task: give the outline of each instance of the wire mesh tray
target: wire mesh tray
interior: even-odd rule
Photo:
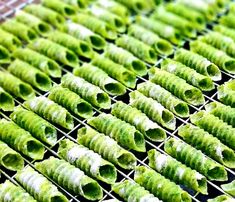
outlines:
[[[65,138],[69,139],[76,142],[77,134],[77,130],[82,127],[87,125],[87,119],[81,120],[74,116],[73,116],[75,123],[75,127],[69,131],[59,126],[55,126],[58,132],[58,140],[56,145],[52,147],[45,146],[46,150],[45,154],[44,159],[46,159],[50,156],[58,157],[57,152],[59,142]],[[0,22],[11,16],[18,10],[33,2],[40,2],[37,0],[0,0]],[[183,189],[189,192],[192,199],[192,201],[203,202],[210,198],[213,198],[217,196],[225,193],[220,187],[220,185],[227,182],[215,182],[207,180],[208,184],[208,195],[203,195],[187,189],[185,187],[181,186]],[[190,115],[204,109],[205,105],[209,103],[217,100],[217,93],[216,89],[210,92],[203,93],[205,98],[205,102],[202,106],[197,107],[190,105]],[[176,118],[177,129],[174,131],[165,130],[167,134],[167,140],[171,137],[179,138],[177,133],[179,126],[189,123],[189,118],[185,118],[185,119],[175,116]],[[103,187],[104,197],[101,201],[108,199],[114,199],[116,198],[122,200],[111,190],[111,186],[101,182],[98,183]],[[17,184],[15,177],[15,173],[0,167],[1,178],[0,179],[0,183],[2,183],[7,179]],[[117,167],[118,175],[117,181],[122,181],[126,179],[133,179],[134,175],[134,170],[127,171]],[[153,142],[146,140],[146,150],[155,149],[163,153],[165,153],[163,148],[164,142],[159,143]],[[148,162],[147,153],[141,153],[133,152],[137,158],[137,165],[143,165],[148,167]],[[70,201],[87,201],[80,197],[72,195],[60,186],[55,183],[62,192],[67,196]],[[110,96],[113,104],[114,103],[121,100],[125,103],[128,103],[129,100],[128,93],[134,90],[128,89],[126,94],[122,96],[114,97]],[[235,79],[235,75],[230,74],[222,71],[222,80],[214,83],[216,87],[221,84],[231,79]],[[228,175],[228,183],[235,179],[235,170],[233,169],[226,168]],[[110,113],[110,110],[102,110],[94,108],[94,115],[97,115],[102,112]],[[27,165],[34,167],[33,163],[35,162],[24,156],[23,156]],[[4,118],[8,119],[10,113],[7,113],[0,110],[0,118]],[[147,77],[138,77],[137,84],[147,81]],[[62,75],[73,70],[66,67],[62,67]],[[184,48],[189,49],[189,41],[191,40],[186,39],[184,46]],[[24,100],[16,99],[15,100],[16,105],[22,105],[23,101]],[[155,64],[154,66],[157,66],[163,61],[164,57],[162,56]],[[203,32],[204,33],[211,29],[211,24],[209,24]],[[49,93],[35,92],[39,95],[47,96]],[[54,84],[59,84],[60,79],[53,79]],[[4,67],[0,67],[1,70],[4,70]]]

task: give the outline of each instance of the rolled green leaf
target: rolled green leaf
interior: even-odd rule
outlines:
[[[93,48],[99,50],[104,49],[105,45],[106,45],[106,41],[99,35],[94,33],[94,32],[82,25],[71,22],[66,22],[68,23],[64,24],[63,30],[67,33],[73,36],[78,39],[88,42]]]
[[[112,40],[116,39],[117,38],[117,34],[113,28],[110,25],[103,21],[99,19],[94,16],[85,13],[79,12],[81,13],[76,14],[76,16],[72,17],[73,22],[79,23],[80,24],[86,27],[96,33],[100,35],[105,38]]]
[[[85,199],[94,201],[97,200],[101,199],[103,196],[102,188],[100,186],[96,181],[87,176],[79,169],[74,166],[63,160],[58,159],[54,157],[50,157],[49,159],[36,163],[35,164],[36,169],[37,169],[43,174],[50,178],[50,179],[54,181],[64,188],[69,191],[71,191],[75,194],[78,194],[84,197]]]
[[[60,144],[58,151],[59,156],[60,156],[71,164],[84,171],[88,175],[106,183],[111,184],[115,183],[117,177],[117,173],[116,169],[114,165],[105,160],[98,154],[81,145],[76,144],[71,141],[67,139],[61,141]]]
[[[45,97],[41,96],[39,97],[37,97],[24,102],[23,105],[28,109],[34,112],[40,116],[51,122],[59,125],[67,129],[71,129],[74,127],[74,123],[72,115],[64,108],[52,101]]]
[[[179,62],[175,61],[171,59],[165,59],[161,64],[161,69],[166,71],[179,77],[185,80],[190,84],[204,91],[210,91],[214,89],[215,87],[213,82],[211,78],[200,74],[196,71],[195,70],[190,68]]]
[[[211,134],[216,137],[222,142],[233,149],[235,149],[235,135],[234,137],[235,132],[235,128],[234,128],[230,125],[229,125],[225,122],[224,122],[217,117],[213,115],[206,112],[206,111],[203,110],[199,112],[190,116],[190,119],[192,123],[198,126]]]
[[[44,119],[32,112],[24,109],[21,107],[16,107],[14,111],[14,112],[11,113],[10,117],[12,121],[13,121],[22,128],[29,132],[36,138],[50,145],[55,145],[57,141],[57,132],[54,126],[53,126],[48,122],[44,120]]]
[[[50,78],[44,73],[35,68],[29,64],[25,62],[18,59],[15,59],[8,67],[8,71],[15,76],[19,78],[25,82],[30,84],[38,89],[42,91],[46,91],[50,90],[52,86],[52,82]]]
[[[52,27],[50,25],[33,15],[20,10],[21,11],[17,11],[15,19],[19,22],[20,22],[26,25],[34,30],[34,31],[43,36],[47,35],[51,30],[52,32]]]
[[[221,187],[225,192],[233,196],[235,196],[235,180],[233,180],[233,181],[227,184],[222,184]]]
[[[17,37],[10,33],[5,31],[4,30],[0,28],[0,45],[4,46],[6,48],[10,51],[14,51],[15,49],[20,47],[22,45],[20,40]]]
[[[226,122],[230,125],[232,125],[235,129],[235,109],[229,106],[224,105],[218,102],[211,102],[205,106],[207,112],[208,112],[221,119],[225,122]]]
[[[154,13],[150,17],[154,19],[170,25],[174,27],[180,31],[180,33],[187,37],[193,38],[196,37],[196,30],[190,22],[184,18],[177,15],[173,13],[166,11],[163,7],[159,7],[161,8],[156,9]]]
[[[29,48],[42,54],[54,60],[61,62],[61,63],[69,66],[74,68],[78,66],[79,66],[79,61],[77,56],[71,51],[63,46],[60,45],[47,39],[46,39],[41,38],[34,41],[30,44],[28,46]]]
[[[3,63],[10,63],[10,52],[6,49],[8,48],[3,47],[5,46],[0,45],[0,64]]]
[[[217,81],[221,80],[221,72],[219,68],[213,63],[206,58],[198,54],[187,50],[182,48],[176,50],[174,58],[175,60],[180,62],[189,67],[196,70],[199,73],[206,76],[210,77],[212,80]]]
[[[126,148],[132,149],[139,152],[144,152],[146,151],[145,144],[144,135],[137,130],[136,131],[135,127],[109,114],[102,113],[96,117],[94,117],[88,120],[88,124],[92,126],[98,130],[100,132],[105,134],[109,136],[115,140],[122,146]]]
[[[130,105],[140,110],[144,113],[151,119],[156,122],[161,124],[163,126],[171,130],[174,130],[176,127],[176,120],[174,116],[170,111],[166,109],[159,103],[151,98],[149,98],[145,96],[141,93],[137,91],[134,91],[129,94],[130,98]]]
[[[111,26],[114,30],[121,33],[125,32],[126,28],[126,24],[125,22],[122,18],[115,14],[101,7],[96,5],[92,5],[89,9],[89,12],[96,17],[101,20],[105,22]]]
[[[144,12],[145,10],[145,12],[149,10],[150,9],[148,4],[147,1],[137,0],[128,0],[130,1],[122,0],[115,0],[118,2],[122,4],[128,8],[129,9],[137,13]]]
[[[111,138],[101,133],[99,133],[91,128],[87,126],[82,128],[78,130],[78,142],[101,155],[103,158],[119,166],[124,169],[133,169],[136,165],[137,161],[135,156],[130,152],[126,150],[119,146],[117,142]]]
[[[161,154],[161,153],[154,149],[152,149],[148,151],[149,166],[167,178],[173,181],[178,184],[182,184],[189,188],[193,189],[194,190],[203,194],[208,194],[207,191],[207,185],[206,178],[202,175],[196,171],[188,167],[171,157],[165,154]]]
[[[224,194],[224,195],[217,196],[217,197],[212,199],[208,199],[207,202],[233,202],[230,200],[234,200],[228,196]]]
[[[88,0],[88,2],[85,0],[61,0],[64,2],[77,8],[86,8],[88,3],[90,2]]]
[[[68,17],[76,14],[76,9],[72,6],[59,0],[42,0],[42,5],[57,12],[57,13],[61,14],[66,17]]]
[[[17,97],[19,97],[25,100],[35,97],[35,93],[32,87],[28,84],[27,84],[16,77],[12,75],[9,73],[0,71],[0,86],[5,90],[11,94],[13,94]]]
[[[75,68],[73,72],[75,76],[78,76],[83,78],[89,82],[97,86],[98,86],[103,90],[109,94],[114,96],[126,94],[126,89],[124,85],[108,76],[108,75],[106,72],[99,68],[90,64],[86,63],[84,63],[81,67]]]
[[[65,24],[65,18],[63,16],[56,12],[48,8],[41,6],[43,5],[33,4],[29,4],[31,5],[27,5],[24,10],[29,13],[36,16],[37,17],[44,21],[57,27],[61,27],[64,22]]]
[[[29,42],[35,39],[37,36],[36,32],[33,29],[28,27],[24,24],[19,22],[14,19],[8,19],[8,20],[1,24],[1,28],[10,33],[14,35],[20,39],[26,42]]]
[[[61,82],[63,87],[67,88],[74,92],[80,96],[85,100],[95,106],[98,107],[105,109],[109,109],[111,106],[111,100],[107,93],[106,93],[98,87],[92,84],[81,78],[68,73],[69,74],[64,75],[62,78]]]
[[[206,101],[205,100],[202,93],[198,88],[194,87],[189,84],[184,80],[166,71],[158,69],[159,68],[151,68],[149,72],[149,77],[152,82],[159,85],[169,91],[174,95],[190,104],[198,106],[202,104]]]
[[[142,16],[137,16],[136,19],[136,23],[153,32],[159,35],[159,36],[168,40],[172,43],[179,45],[182,43],[182,35],[181,35],[179,30],[178,30],[172,26],[164,23],[160,21],[155,21],[157,20],[152,19]]]
[[[219,19],[219,23],[227,27],[232,28],[234,29],[235,27],[234,18],[235,20],[235,14],[231,12],[226,15],[224,15]]]
[[[52,201],[67,202],[69,201],[62,193],[58,191],[57,187],[50,182],[47,178],[40,174],[32,168],[31,169],[30,165],[17,173],[15,177],[18,182],[23,186],[25,190],[33,196],[36,200],[44,202],[47,201]]]
[[[17,186],[9,181],[7,180],[2,184],[0,184],[0,200],[3,202],[10,202],[8,201],[15,202],[22,201],[33,202],[37,202],[36,200],[23,189],[21,187]]]
[[[167,153],[177,160],[189,167],[196,170],[197,171],[205,176],[210,180],[222,181],[226,181],[228,179],[227,174],[227,173],[224,167],[214,161],[210,159],[206,156],[199,150],[198,150],[191,146],[181,141],[174,138],[170,138],[165,142],[164,149]]]
[[[153,196],[155,195],[148,193],[150,192],[146,190],[138,184],[134,182],[129,180],[126,180],[118,183],[116,183],[112,186],[112,190],[116,193],[126,201],[128,202],[139,201],[145,201],[158,202],[162,202],[157,198]]]
[[[213,30],[222,34],[233,39],[234,42],[235,40],[235,30],[231,28],[229,28],[223,25],[217,24],[219,25],[215,25],[213,28]]]
[[[189,144],[200,150],[210,157],[218,162],[219,162],[226,166],[231,168],[235,168],[235,154],[233,150],[229,148],[225,145],[221,143],[218,139],[202,129],[191,124],[186,124],[188,125],[182,126],[180,127],[178,131],[179,136],[180,136]]]
[[[104,71],[113,78],[119,81],[126,86],[131,88],[135,88],[136,84],[136,75],[132,72],[121,65],[116,63],[109,59],[102,56],[97,55],[92,61],[92,64],[98,67]]]
[[[4,142],[0,141],[0,165],[10,170],[14,171],[21,170],[24,166],[24,160],[22,156],[18,153],[12,149],[6,144]]]
[[[173,53],[173,47],[170,42],[169,42],[166,40],[161,38],[157,35],[151,31],[137,24],[132,24],[128,29],[128,34],[145,43],[153,48],[159,53],[165,55],[169,55]]]
[[[140,166],[136,168],[134,176],[134,180],[139,184],[152,193],[157,197],[162,200],[168,202],[190,202],[192,201],[189,194],[185,191],[180,188],[179,186],[167,179],[163,176],[153,170],[143,166]]]
[[[87,58],[92,58],[94,54],[94,53],[90,45],[86,42],[75,38],[76,37],[71,36],[68,34],[57,31],[53,31],[55,32],[51,32],[48,36],[50,40],[63,46],[74,52],[77,56],[81,56]]]
[[[45,149],[43,145],[37,140],[33,137],[32,137],[30,133],[19,127],[19,126],[12,122],[8,121],[4,119],[0,119],[0,138],[3,142],[7,143],[10,147],[17,151],[18,151],[31,158],[36,160],[39,159],[43,159]]]
[[[111,113],[118,118],[122,119],[122,120],[127,122],[136,127],[136,129],[137,129],[149,139],[153,141],[162,141],[166,138],[166,134],[164,130],[157,124],[149,119],[146,115],[139,110],[124,103],[120,101],[119,101],[112,105],[112,109]]]
[[[138,75],[143,76],[147,74],[147,68],[143,61],[142,61],[133,55],[133,54],[126,50],[111,43],[107,45],[105,51],[105,57],[106,57],[121,65],[122,65],[129,70],[137,74]]]
[[[52,88],[48,97],[51,100],[66,108],[68,110],[81,117],[86,118],[92,117],[93,111],[92,107],[89,103],[84,100],[77,94],[69,90],[69,89],[58,86],[56,86]]]
[[[139,40],[127,35],[122,35],[122,36],[118,38],[115,42],[117,46],[121,47],[129,51],[137,57],[151,64],[155,64],[157,60],[157,55],[154,49],[147,45],[143,42]]]
[[[210,61],[214,63],[221,69],[227,72],[231,73],[235,73],[235,59],[234,59],[226,54],[226,53],[211,46],[207,44],[200,41],[194,41],[190,43],[190,49],[195,52],[210,60]]]
[[[192,23],[194,28],[201,30],[205,28],[206,24],[206,20],[204,16],[200,13],[194,10],[193,9],[186,6],[177,2],[171,2],[173,3],[168,3],[165,8],[166,10],[175,14],[186,19]]]
[[[59,65],[53,60],[37,52],[27,48],[19,48],[14,51],[13,54],[14,57],[26,62],[37,68],[45,73],[50,76],[53,77],[58,78],[56,77],[61,77],[61,69]]]
[[[188,117],[189,115],[189,108],[187,104],[183,101],[182,101],[160,86],[149,81],[148,81],[137,85],[137,90],[147,97],[151,97],[153,99],[157,101],[166,108],[172,112],[176,115],[182,117]]]
[[[221,85],[217,88],[218,94],[217,96],[219,100],[223,103],[227,105],[230,105],[231,107],[235,107],[235,91],[234,93],[235,85],[235,80],[230,80],[232,81],[225,82],[225,83]]]
[[[8,93],[1,87],[0,88],[0,109],[2,109],[4,111],[11,111],[13,110],[15,105],[13,97]]]

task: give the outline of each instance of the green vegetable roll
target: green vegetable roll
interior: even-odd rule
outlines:
[[[115,30],[107,23],[99,19],[94,16],[84,13],[80,12],[79,14],[76,14],[76,16],[72,17],[72,21],[80,24],[86,27],[96,33],[100,35],[105,38],[112,40],[113,40],[117,38],[117,34]]]
[[[20,39],[26,42],[29,42],[35,39],[37,36],[36,32],[31,28],[27,26],[23,23],[21,23],[17,21],[14,19],[8,19],[8,20],[1,24],[1,28],[10,33],[14,35]]]
[[[233,196],[235,196],[235,180],[234,180],[231,182],[226,184],[222,184],[221,187],[225,192]]]
[[[31,4],[27,6],[26,6],[24,10],[29,13],[36,16],[37,17],[46,22],[53,25],[53,26],[57,27],[61,27],[64,22],[65,24],[65,18],[63,18],[63,16],[52,10],[48,8],[42,6],[42,5],[35,4]]]
[[[117,176],[117,172],[115,166],[102,158],[100,155],[85,147],[81,145],[76,144],[71,141],[67,139],[61,141],[60,144],[58,151],[59,156],[60,156],[71,164],[75,165],[78,168],[82,170],[87,174],[92,177],[109,184],[113,184],[116,180]]]
[[[172,182],[167,179],[153,170],[143,166],[140,166],[136,168],[134,176],[134,180],[139,184],[148,190],[161,200],[168,202],[191,202],[191,200],[190,196],[187,192],[182,190],[179,186]]]
[[[206,156],[199,150],[198,150],[191,146],[181,141],[174,138],[170,138],[165,142],[164,149],[167,153],[177,160],[189,167],[196,170],[200,173],[204,175],[210,180],[222,181],[226,181],[228,179],[227,174],[227,173],[224,167],[212,160]]]
[[[106,72],[99,68],[90,64],[86,63],[84,63],[81,67],[75,68],[73,72],[75,76],[78,76],[83,78],[89,82],[97,86],[98,86],[103,90],[109,94],[114,96],[126,94],[126,89],[124,85],[108,76],[108,75]]]
[[[13,54],[14,57],[19,59],[30,64],[36,68],[51,76],[57,78],[57,77],[61,77],[61,69],[59,65],[53,60],[37,52],[27,48],[19,48],[14,51]]]
[[[45,152],[44,146],[37,140],[33,137],[32,137],[30,133],[19,127],[19,126],[12,122],[8,121],[4,119],[0,119],[0,140],[1,140],[6,143],[12,148],[17,151],[18,151],[31,158],[36,160],[38,159],[42,159],[44,155],[44,150]]]
[[[88,3],[89,3],[89,1],[83,0],[61,0],[64,2],[77,8],[86,8]]]
[[[223,103],[227,105],[230,105],[231,107],[235,107],[235,80],[230,80],[232,81],[225,82],[225,83],[221,85],[217,88],[218,94],[217,96],[219,100]]]
[[[149,77],[152,82],[159,85],[169,91],[176,96],[190,104],[198,106],[199,105],[203,104],[205,100],[204,99],[202,92],[197,88],[190,85],[184,80],[166,71],[158,69],[159,68],[151,68],[149,72]]]
[[[50,182],[47,178],[40,174],[32,168],[29,166],[22,170],[17,173],[15,177],[19,183],[23,186],[25,190],[31,194],[35,199],[42,202],[51,201],[51,202],[56,201],[63,202],[67,202],[69,201],[62,193],[58,191],[57,187]]]
[[[77,94],[69,90],[69,89],[58,86],[54,86],[56,87],[53,87],[49,94],[48,98],[55,102],[64,107],[68,110],[81,117],[86,118],[92,117],[93,111],[92,107],[89,103],[84,100]]]
[[[233,168],[235,167],[235,155],[234,151],[223,144],[215,137],[214,137],[210,134],[202,129],[191,124],[186,124],[188,125],[182,126],[180,127],[178,131],[179,136],[180,136],[189,144],[200,150],[213,159],[219,162],[228,167]]]
[[[145,149],[145,144],[144,135],[137,130],[136,131],[135,127],[130,125],[130,124],[123,121],[109,114],[108,114],[103,113],[98,116],[92,118],[88,120],[88,124],[92,126],[98,130],[98,131],[107,135],[116,140],[122,146],[126,148],[132,149],[139,152],[145,152],[146,148]]]
[[[116,63],[109,59],[102,56],[97,55],[92,61],[92,64],[98,67],[104,71],[113,78],[119,81],[126,86],[131,88],[135,88],[136,84],[136,75],[132,72],[121,65]]]
[[[46,39],[41,38],[34,41],[30,44],[28,46],[29,48],[42,54],[54,60],[61,62],[61,63],[69,66],[74,68],[75,67],[79,66],[79,61],[77,56],[71,51],[63,46],[60,45],[47,39]]]
[[[190,84],[204,91],[210,91],[214,89],[215,87],[213,82],[211,78],[200,74],[196,71],[195,70],[190,68],[179,62],[175,61],[171,59],[165,59],[161,64],[161,69],[166,71],[179,77],[185,80]]]
[[[6,144],[4,142],[0,141],[0,165],[10,170],[14,171],[21,170],[24,166],[24,160],[22,156],[18,153],[12,149]]]
[[[220,20],[219,18],[219,23],[227,27],[232,28],[234,29],[235,27],[234,18],[235,20],[235,14],[231,12],[230,11],[227,15],[221,16]]]
[[[38,89],[42,91],[46,91],[50,90],[52,86],[52,82],[50,78],[44,73],[35,68],[29,64],[25,62],[18,59],[15,59],[8,67],[8,71],[15,76],[19,78],[25,82],[30,84]]]
[[[35,164],[36,169],[37,169],[42,173],[57,183],[64,188],[69,191],[71,191],[75,194],[78,194],[84,197],[85,199],[95,201],[101,199],[103,196],[102,188],[100,186],[96,181],[87,176],[79,169],[74,166],[63,160],[58,159],[54,157],[50,157],[49,159],[36,163]]]
[[[126,35],[122,35],[122,36],[118,38],[115,42],[117,46],[121,47],[129,51],[137,57],[151,64],[155,64],[155,63],[157,60],[157,55],[154,49],[147,45],[143,42],[133,37]]]
[[[74,38],[76,37],[71,36],[68,34],[57,31],[53,31],[55,32],[51,32],[48,36],[50,40],[63,46],[69,49],[69,50],[74,52],[77,56],[81,56],[87,58],[93,58],[94,53],[91,46],[87,42]]]
[[[229,28],[223,25],[217,24],[219,25],[215,25],[213,28],[213,30],[222,34],[225,36],[229,37],[233,39],[234,42],[235,40],[235,30],[233,28]]]
[[[235,149],[235,135],[234,137],[235,132],[235,128],[234,128],[221,120],[217,117],[213,115],[206,112],[206,111],[203,110],[199,112],[190,116],[190,119],[192,123],[202,128],[206,131],[210,133],[216,137],[222,142],[233,149]]]
[[[128,0],[130,1],[122,0],[115,0],[118,2],[122,4],[128,8],[129,9],[137,13],[142,12],[146,12],[150,9],[148,4],[147,1],[139,0]]]
[[[206,178],[202,175],[196,171],[188,167],[171,157],[165,154],[161,154],[161,153],[154,149],[152,149],[148,151],[149,166],[167,178],[173,181],[178,184],[182,184],[189,188],[193,189],[194,190],[203,194],[208,194],[207,191],[207,185]]]
[[[208,199],[208,201],[206,202],[234,202],[232,201],[233,199],[228,196],[224,194],[225,195],[221,195],[217,197],[212,199]]]
[[[76,14],[76,9],[72,6],[59,0],[42,0],[42,5],[55,11],[60,14],[61,14],[66,17],[68,17]]]
[[[143,61],[142,61],[133,55],[133,54],[126,50],[122,48],[110,43],[110,44],[107,45],[105,51],[105,57],[106,57],[121,65],[122,65],[127,69],[137,74],[138,75],[143,76],[147,74],[147,68]]]
[[[189,115],[189,108],[187,104],[183,101],[182,101],[160,86],[149,81],[148,81],[137,85],[137,90],[143,94],[144,95],[153,99],[157,101],[163,106],[172,112],[176,115],[182,117],[188,117]]]
[[[15,202],[23,201],[32,202],[37,202],[33,197],[28,194],[25,190],[18,186],[17,186],[9,181],[7,180],[2,184],[0,184],[0,200],[3,202],[10,202],[8,201]]]
[[[79,96],[93,105],[104,109],[109,109],[111,105],[111,100],[107,93],[106,93],[98,87],[92,84],[81,78],[68,73],[69,74],[64,75],[62,78],[61,82],[63,87],[67,88],[79,95]]]
[[[224,105],[218,102],[214,102],[207,104],[205,107],[207,112],[208,112],[219,118],[225,122],[226,122],[230,125],[232,125],[235,129],[235,109],[229,106]]]
[[[43,36],[47,35],[51,30],[52,32],[52,27],[48,24],[37,17],[31,14],[27,13],[24,11],[17,11],[16,16],[17,17],[15,17],[17,21],[22,23],[33,29],[34,31]]]
[[[3,63],[10,63],[10,53],[7,48],[3,47],[5,46],[0,45],[0,64]]]
[[[112,105],[112,109],[111,113],[118,118],[122,119],[122,120],[127,122],[134,126],[143,134],[149,139],[153,141],[162,141],[166,138],[166,134],[164,130],[157,124],[149,119],[146,115],[137,109],[126,104],[120,101],[119,101]]]
[[[12,94],[13,94],[17,97],[19,97],[23,99],[24,100],[30,99],[34,97],[35,97],[35,93],[33,89],[30,85],[25,83],[16,77],[12,75],[9,73],[0,71],[0,85],[3,89]]]
[[[10,51],[14,51],[15,49],[20,47],[22,45],[20,40],[17,37],[10,33],[5,31],[4,30],[0,28],[0,45],[4,46],[6,48]]]
[[[106,40],[105,42],[104,38],[99,35],[94,33],[94,32],[82,25],[71,22],[66,22],[68,23],[64,24],[63,31],[64,31],[69,34],[73,36],[78,39],[88,42],[93,48],[97,50],[103,50],[106,44]]]
[[[1,87],[0,88],[0,109],[2,109],[4,111],[11,111],[13,110],[15,105],[13,97],[8,93]]]
[[[166,40],[161,38],[157,35],[151,31],[148,30],[140,25],[136,24],[132,24],[128,29],[128,34],[140,40],[150,46],[154,48],[154,50],[161,54],[165,55],[169,55],[173,53],[173,47],[170,42],[169,42]]]
[[[117,142],[111,138],[103,134],[99,133],[96,131],[89,127],[84,127],[78,130],[78,142],[86,147],[87,147],[95,152],[99,153],[103,158],[119,166],[124,169],[133,169],[136,165],[137,161],[135,156],[130,152],[126,150],[119,146]]]
[[[135,182],[128,180],[123,181],[118,183],[116,183],[112,186],[112,190],[116,193],[126,201],[128,202],[139,201],[145,201],[158,202],[162,202],[157,198],[153,196],[155,195],[148,193],[150,192],[146,190]]]
[[[149,98],[145,96],[141,93],[137,91],[134,91],[129,94],[130,98],[130,105],[140,110],[144,113],[150,118],[154,121],[171,130],[174,130],[176,127],[176,120],[174,116],[170,111],[166,109],[159,103],[151,98]]]
[[[12,112],[10,116],[11,120],[24,129],[29,132],[36,138],[50,145],[55,145],[57,141],[57,132],[54,126],[53,126],[48,122],[44,120],[44,119],[32,112],[24,109],[21,107],[16,107],[14,111],[15,112]]]
[[[177,50],[176,50],[174,58],[175,60],[180,62],[189,67],[196,70],[199,73],[206,76],[210,77],[213,81],[217,81],[221,80],[221,72],[217,65],[216,65],[210,61],[206,58],[198,54],[187,50],[182,48],[181,48]]]
[[[39,97],[37,97],[24,102],[23,105],[28,109],[34,112],[40,116],[51,122],[59,125],[67,129],[71,129],[74,127],[74,123],[72,115],[64,108],[52,101],[45,97],[41,96]]]
[[[195,52],[210,60],[210,61],[214,63],[221,69],[227,72],[231,73],[235,73],[235,59],[227,55],[226,53],[211,46],[206,44],[206,43],[199,41],[194,41],[190,43],[190,49]]]

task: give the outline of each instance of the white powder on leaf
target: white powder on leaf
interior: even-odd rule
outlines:
[[[156,157],[155,164],[158,171],[160,171],[163,167],[164,169],[165,164],[166,166],[167,160],[167,156],[163,154],[160,154],[160,155]]]

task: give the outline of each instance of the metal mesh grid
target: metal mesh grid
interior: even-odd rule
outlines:
[[[59,157],[56,152],[58,147],[59,142],[65,138],[67,138],[75,142],[77,137],[77,129],[87,125],[87,120],[85,119],[83,120],[79,119],[75,116],[73,116],[75,123],[75,127],[69,131],[59,126],[55,126],[58,132],[58,140],[56,145],[52,147],[45,146],[46,150],[44,160],[51,156]],[[39,2],[36,0],[0,0],[0,21],[12,16],[14,12],[33,2]],[[200,202],[201,201],[205,201],[209,198],[213,198],[217,196],[226,193],[220,188],[220,184],[225,183],[214,182],[207,180],[208,184],[208,196],[197,193],[182,186],[181,187],[189,192],[192,198],[192,201]],[[217,100],[217,93],[216,89],[209,92],[204,92],[205,99],[205,103],[201,106],[197,107],[190,105],[190,115],[204,109],[204,106],[209,103]],[[165,130],[167,134],[167,140],[171,137],[180,138],[177,134],[179,126],[186,124],[190,122],[189,118],[180,118],[175,115],[176,119],[177,129],[173,131]],[[102,187],[104,192],[104,196],[102,200],[107,199],[120,199],[111,189],[110,185],[104,184],[106,183],[98,182]],[[15,179],[15,172],[8,171],[3,168],[0,168],[0,172],[2,175],[0,179],[0,183],[4,182],[7,179],[17,184],[18,184]],[[127,171],[117,167],[118,175],[117,181],[122,181],[126,179],[134,180],[133,179],[134,170]],[[146,140],[146,147],[147,151],[154,148],[162,153],[165,153],[163,147],[165,142],[157,143]],[[148,162],[147,153],[141,153],[133,152],[137,158],[137,165],[143,165],[148,167]],[[78,196],[74,196],[57,184],[53,182],[70,200],[71,202],[74,201],[78,202],[81,201],[87,201],[82,198]],[[129,92],[134,91],[128,87],[126,95],[120,96],[110,96],[113,103],[120,100],[128,104],[129,99],[128,96]],[[231,79],[235,79],[235,75],[233,75],[223,71],[222,72],[222,80],[214,83],[216,87],[221,84]],[[233,169],[226,168],[228,175],[228,182],[235,180],[235,170]],[[95,116],[102,112],[110,112],[110,110],[105,110],[94,108],[94,116]],[[25,156],[23,156],[27,165],[34,167],[34,162]],[[8,119],[10,113],[0,111],[0,118],[4,118]],[[147,81],[147,76],[145,77],[137,77],[137,84]],[[62,75],[70,71],[73,70],[67,67],[62,67]],[[158,61],[156,62],[154,66],[158,66],[163,60],[165,56],[160,56]],[[189,39],[185,40],[184,48],[189,49]],[[45,93],[37,91],[36,92],[37,95],[48,96],[49,92]],[[24,100],[16,99],[15,100],[16,105],[22,105],[23,101]],[[204,33],[210,30],[213,24],[209,24],[206,30],[203,31],[203,33],[199,33],[199,35]],[[53,79],[53,84],[59,84],[61,80],[57,79]],[[6,71],[4,67],[0,67],[1,70]],[[147,64],[147,66],[151,66]]]

